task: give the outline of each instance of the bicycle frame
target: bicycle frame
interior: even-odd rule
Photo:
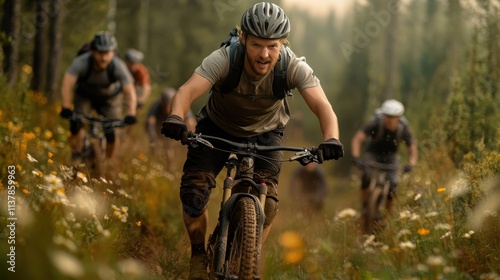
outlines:
[[[376,162],[368,162],[367,165],[373,169],[370,183],[369,188],[369,193],[370,193],[368,202],[366,219],[364,222],[367,232],[371,231],[377,226],[381,226],[377,223],[382,219],[381,209],[386,202],[387,198],[389,194],[390,184],[389,180],[387,178],[387,173],[398,169],[398,166],[393,164],[384,164]]]
[[[101,176],[102,170],[101,165],[105,159],[106,155],[106,139],[105,134],[108,130],[126,126],[126,124],[121,120],[112,119],[92,116],[88,116],[83,114],[76,114],[70,119],[74,121],[80,121],[83,123],[88,125],[88,131],[85,135],[83,141],[83,145],[81,153],[82,155],[82,162],[88,166],[93,175],[97,177]]]
[[[256,228],[255,255],[255,261],[251,272],[253,280],[258,275],[259,267],[263,226],[266,218],[264,212],[267,190],[267,185],[264,183],[257,184],[253,179],[254,157],[258,152],[271,151],[296,151],[295,155],[289,158],[288,161],[299,161],[301,164],[306,165],[311,162],[317,162],[316,153],[316,149],[301,148],[281,146],[261,146],[251,143],[240,143],[234,142],[220,138],[198,134],[188,133],[187,142],[193,145],[201,144],[209,148],[215,148],[210,141],[215,141],[223,143],[225,147],[230,147],[228,159],[225,166],[227,173],[223,185],[223,194],[219,214],[218,223],[208,241],[209,253],[213,248],[213,258],[209,262],[211,272],[216,277],[220,279],[237,279],[235,275],[231,275],[229,268],[231,261],[231,246],[237,245],[230,242],[230,233],[231,221],[234,216],[235,208],[240,200],[249,197],[255,207],[255,211],[257,218]],[[234,180],[232,174],[234,170]]]

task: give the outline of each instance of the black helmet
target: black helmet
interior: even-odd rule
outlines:
[[[100,31],[95,34],[94,38],[91,43],[91,47],[90,45],[91,50],[104,51],[115,51],[117,48],[117,42],[115,38],[110,32],[106,31]]]
[[[262,2],[254,5],[243,14],[241,21],[241,28],[244,33],[266,39],[278,39],[287,37],[290,31],[290,22],[288,18],[281,7],[272,3]]]

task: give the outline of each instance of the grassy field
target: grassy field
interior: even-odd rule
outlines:
[[[0,105],[1,168],[0,203],[0,259],[3,263],[0,273],[0,279],[186,279],[189,259],[189,244],[181,217],[181,209],[178,197],[179,173],[171,174],[165,171],[166,164],[148,153],[140,125],[133,130],[134,141],[130,141],[121,155],[120,171],[113,180],[89,177],[84,170],[74,179],[66,166],[69,158],[67,123],[57,116],[58,108],[48,105],[43,96],[29,92],[21,86],[13,90],[1,89],[7,101]],[[287,191],[288,177],[296,164],[285,164],[281,177],[280,210],[263,250],[262,271],[263,279],[500,279],[500,185],[498,177],[500,170],[500,153],[486,150],[480,157],[468,155],[460,169],[455,169],[443,152],[433,150],[421,152],[420,166],[400,184],[398,203],[387,228],[377,236],[361,235],[358,230],[359,186],[355,170],[343,177],[329,175],[329,192],[322,214],[312,217],[297,210]],[[214,224],[220,199],[220,189],[216,189],[210,202],[211,228]],[[327,171],[333,170],[336,164],[349,164],[347,160],[324,165]],[[181,167],[185,148],[179,145],[179,160],[175,165]]]

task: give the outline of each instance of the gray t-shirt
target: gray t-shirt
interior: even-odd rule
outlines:
[[[229,47],[223,47],[209,54],[194,72],[206,78],[215,86],[202,112],[208,115],[214,123],[232,135],[239,137],[251,137],[281,127],[285,127],[290,118],[290,111],[287,98],[280,100],[273,98],[272,85],[274,74],[274,69],[260,80],[251,80],[244,71],[237,87],[230,92],[222,95],[219,91],[219,87],[227,75],[230,67]],[[321,83],[303,57],[298,57],[287,47],[287,54],[289,58],[289,63],[287,71],[287,82],[290,89],[297,89],[301,91],[308,88],[317,86]]]
[[[127,68],[126,64],[119,58],[115,56],[112,61],[113,65],[113,71],[108,74],[108,70],[96,71],[93,67],[90,74],[84,82],[78,83],[76,90],[79,94],[93,96],[102,96],[100,97],[112,96],[118,93],[123,85],[125,85],[135,82]],[[93,55],[89,52],[76,57],[66,71],[80,79],[87,76],[88,71],[90,56]],[[110,80],[109,74],[113,75],[114,81]]]

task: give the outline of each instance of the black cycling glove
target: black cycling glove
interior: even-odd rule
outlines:
[[[343,146],[338,139],[332,138],[331,138],[319,144],[317,158],[318,156],[318,162],[321,163],[326,160],[330,160],[334,159],[336,160],[344,156],[344,150]]]
[[[128,125],[131,125],[136,123],[137,122],[137,118],[136,117],[131,115],[127,115],[124,119],[123,122]]]
[[[63,107],[60,112],[59,114],[62,118],[69,119],[72,117],[73,113],[73,111],[71,109]]]
[[[412,171],[413,167],[411,164],[406,164],[403,168],[402,172],[405,173],[410,173]]]
[[[185,132],[187,132],[187,127],[182,118],[176,115],[169,115],[163,123],[162,122],[161,133],[166,137],[168,137],[177,140],[183,140],[183,137],[185,137]]]

